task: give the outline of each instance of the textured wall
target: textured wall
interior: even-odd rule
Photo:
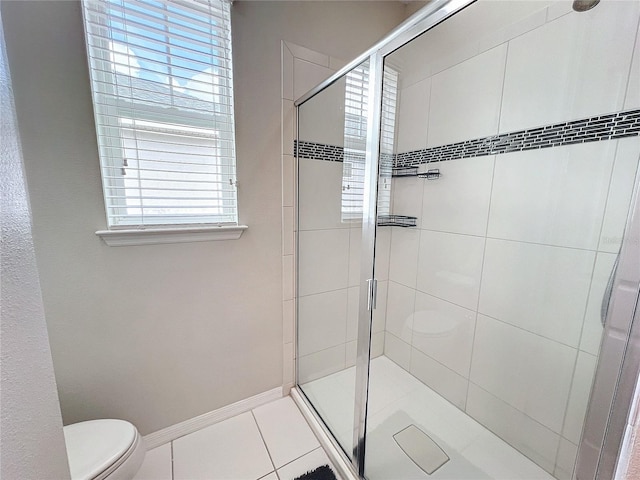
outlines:
[[[0,477],[7,479],[19,479],[70,478],[62,430],[62,424],[44,315],[31,231],[29,207],[23,175],[21,154],[16,122],[1,19],[0,20],[0,49],[1,145],[0,183],[1,238],[0,249],[1,307],[0,311],[1,347],[0,361],[1,385],[0,402],[2,406],[0,429]]]
[[[273,388],[282,385],[281,142],[281,40],[288,40],[338,57],[353,58],[403,19],[405,6],[397,2],[237,2],[232,9],[240,221],[250,227],[238,241],[108,248],[93,232],[106,226],[79,1],[3,1],[1,5],[6,24],[7,48],[14,82],[17,114],[23,142],[26,175],[31,189],[35,244],[42,281],[42,290],[63,414],[65,423],[101,417],[119,417],[133,422],[145,434]]]

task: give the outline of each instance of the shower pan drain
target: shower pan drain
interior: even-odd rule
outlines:
[[[413,424],[393,435],[396,442],[408,457],[421,469],[430,476],[432,474],[450,460],[447,454],[425,433]]]

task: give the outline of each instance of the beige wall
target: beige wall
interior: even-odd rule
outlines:
[[[405,8],[400,2],[235,2],[233,9],[234,56],[240,221],[250,226],[240,240],[183,244],[109,248],[93,233],[106,227],[79,4],[75,1],[1,2],[33,213],[35,248],[41,272],[42,288],[64,423],[102,417],[117,417],[132,421],[145,434],[282,384],[281,164],[281,106],[280,73],[281,40],[287,40],[341,58],[351,59],[404,19]]]
[[[7,63],[2,25],[0,19],[0,105],[1,133],[0,194],[1,230],[0,253],[1,302],[0,317],[0,374],[2,412],[0,426],[0,477],[7,479],[25,479],[54,478],[62,480],[70,477],[63,435],[62,423],[44,314],[31,230],[31,222],[10,81]]]

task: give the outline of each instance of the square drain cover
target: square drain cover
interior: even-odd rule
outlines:
[[[409,458],[420,468],[425,472],[430,475],[450,460],[446,453],[424,432],[414,425],[411,425],[392,436],[396,442]]]

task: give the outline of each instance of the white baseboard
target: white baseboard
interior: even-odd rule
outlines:
[[[278,387],[273,389],[242,400],[226,406],[170,426],[147,435],[143,437],[147,450],[150,450],[193,432],[251,410],[264,404],[278,399],[283,397],[283,387]]]
[[[358,476],[354,472],[344,454],[339,448],[330,438],[329,434],[325,427],[317,417],[315,412],[309,407],[299,391],[295,387],[290,390],[290,395],[300,410],[333,464],[342,478],[346,480],[358,480]]]

